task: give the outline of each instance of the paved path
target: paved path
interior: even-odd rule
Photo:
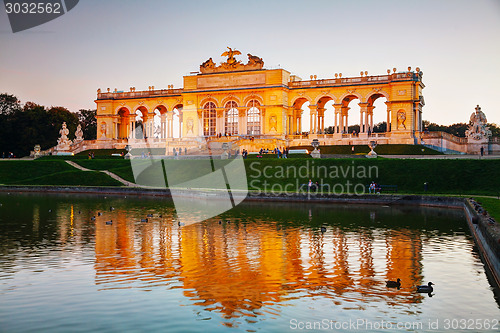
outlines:
[[[128,181],[111,172],[107,170],[93,170],[85,168],[76,163],[71,161],[65,160],[65,162],[74,167],[80,170],[85,171],[98,171],[104,173],[114,179],[122,183],[123,185],[131,187],[142,187],[134,183]]]

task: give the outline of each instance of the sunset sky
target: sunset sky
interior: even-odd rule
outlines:
[[[500,106],[496,100],[500,94],[500,1],[494,0],[352,1],[168,1],[82,0],[74,9],[61,17],[38,27],[19,33],[12,33],[5,10],[0,11],[0,91],[17,95],[22,102],[31,101],[48,106],[64,106],[73,111],[83,108],[95,108],[96,89],[128,90],[132,86],[146,91],[151,84],[160,89],[172,84],[177,88],[182,88],[182,76],[199,69],[199,65],[211,56],[217,62],[224,60],[220,56],[227,46],[262,57],[266,68],[281,67],[307,80],[312,73],[321,78],[330,78],[341,71],[344,77],[358,76],[361,69],[372,75],[384,75],[387,69],[395,67],[399,70],[420,67],[423,72],[425,106],[423,118],[437,123],[448,124],[467,121],[475,106],[480,104],[489,121],[500,124]],[[375,122],[385,120],[383,112],[375,112]],[[353,116],[351,123],[359,122],[359,116]]]

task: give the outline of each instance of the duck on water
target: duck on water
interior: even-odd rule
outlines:
[[[398,290],[401,286],[401,279],[399,278],[398,277],[397,281],[386,281],[386,286],[389,288],[398,288]]]
[[[434,290],[433,289],[432,285],[435,285],[431,282],[430,282],[426,285],[417,286],[417,292],[424,293],[430,293]]]

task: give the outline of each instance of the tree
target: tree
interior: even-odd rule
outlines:
[[[468,128],[468,124],[464,123],[457,123],[450,125],[439,125],[435,123],[432,123],[426,120],[425,119],[422,123],[425,131],[440,131],[444,132],[460,137],[465,137],[465,133]]]
[[[5,93],[1,93],[0,96],[0,114],[5,115],[9,115],[21,109],[20,102],[16,96]]]
[[[79,120],[81,125],[82,125],[82,129],[84,133],[84,139],[87,140],[93,140],[97,139],[97,128],[96,113],[96,109],[90,110],[80,109],[78,115]]]
[[[497,124],[493,123],[488,123],[487,126],[489,126],[489,130],[492,132],[492,136],[495,137],[500,137],[500,128]]]
[[[374,125],[373,130],[374,133],[383,133],[387,131],[387,124],[384,120],[383,122],[380,122]]]
[[[65,121],[70,132],[69,139],[74,138],[74,134],[78,123],[78,116],[67,109],[63,107],[52,107],[47,110],[44,106],[31,102],[26,102],[22,108],[18,99],[14,96],[6,94],[0,94],[0,107],[5,107],[1,110],[8,110],[4,113],[0,113],[0,153],[5,152],[5,153],[12,152],[19,157],[28,155],[35,145],[39,143],[43,150],[50,148],[56,145],[62,123]]]

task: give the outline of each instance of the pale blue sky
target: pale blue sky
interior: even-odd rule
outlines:
[[[211,56],[217,63],[223,59],[219,56],[227,46],[262,57],[266,67],[280,66],[306,80],[312,73],[321,78],[333,77],[334,73],[342,72],[344,76],[357,76],[362,69],[379,76],[394,67],[402,70],[419,66],[424,73],[424,119],[444,124],[467,121],[476,104],[480,104],[490,122],[500,123],[500,107],[496,100],[500,94],[500,1],[496,0],[342,1],[234,1],[168,1],[82,0],[75,8],[58,19],[24,32],[12,34],[5,11],[0,11],[0,91],[15,94],[24,102],[30,100],[45,105],[63,105],[74,111],[83,108],[95,108],[96,88],[127,90],[131,85],[146,91],[151,84],[160,89],[172,84],[182,88],[182,76],[199,69],[199,65]],[[375,121],[385,120],[384,114],[375,115]],[[359,122],[359,116],[353,115],[351,123]]]

